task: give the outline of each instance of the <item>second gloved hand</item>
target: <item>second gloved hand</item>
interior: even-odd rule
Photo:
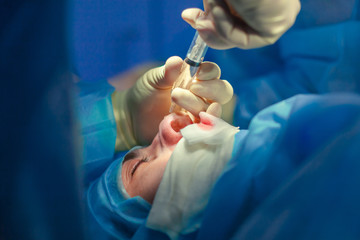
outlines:
[[[211,47],[217,49],[225,49],[237,47],[244,49],[250,49],[265,46],[273,43],[287,30],[292,26],[300,9],[300,4],[299,0],[203,0],[204,4],[205,14],[202,10],[194,8],[184,10],[182,14],[183,19],[189,23],[193,28],[197,29],[203,40]]]
[[[169,114],[171,102],[172,86],[174,82],[178,77],[183,63],[182,59],[178,57],[171,57],[166,62],[164,66],[152,69],[145,73],[129,90],[120,92],[114,92],[112,98],[115,118],[117,123],[117,140],[115,149],[118,151],[126,150],[136,145],[140,145],[149,144],[158,131],[159,124],[165,115]],[[219,79],[220,73],[219,67],[213,63],[203,63],[200,67],[197,75],[198,81],[190,90],[185,90],[173,97],[177,103],[197,116],[200,111],[206,111],[214,115],[221,113],[221,105],[230,100],[233,94],[233,90],[230,84],[226,81]],[[201,98],[206,98],[209,102],[198,101]],[[199,106],[194,109],[189,109],[189,106]],[[174,88],[173,95],[177,92]]]
[[[220,68],[214,62],[202,62],[196,74],[194,79],[191,83],[189,89],[175,88],[172,92],[171,97],[172,101],[184,109],[191,113],[194,117],[198,119],[199,113],[203,111],[207,112],[217,117],[221,117],[222,110],[221,105],[227,103],[233,95],[233,90],[231,85],[227,81],[219,79],[221,74]],[[191,78],[188,69],[184,69],[185,74],[181,74],[179,77]],[[187,68],[190,67],[186,64]]]

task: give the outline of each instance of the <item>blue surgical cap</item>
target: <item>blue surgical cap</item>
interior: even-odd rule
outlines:
[[[87,198],[89,213],[92,217],[103,230],[119,239],[129,239],[145,221],[152,205],[139,196],[130,198],[126,192],[122,184],[118,184],[117,180],[122,178],[118,174],[119,170],[121,173],[121,166],[125,156],[121,155],[120,157],[115,159],[100,178],[92,183],[88,189]],[[136,147],[131,150],[139,148],[140,147]]]

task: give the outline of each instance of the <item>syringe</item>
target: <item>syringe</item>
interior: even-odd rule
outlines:
[[[203,60],[206,53],[208,47],[204,41],[202,40],[197,31],[196,31],[195,35],[190,46],[185,59],[182,66],[180,74],[178,78],[174,83],[172,89],[177,88],[189,89],[191,83],[194,79],[194,77],[200,65]],[[170,113],[175,112],[179,112],[183,109],[177,105],[173,101],[170,108]]]

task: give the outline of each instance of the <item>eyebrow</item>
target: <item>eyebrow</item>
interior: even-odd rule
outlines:
[[[142,148],[138,148],[140,149],[136,149],[127,153],[124,158],[123,163],[129,160],[131,160],[135,158],[138,158],[141,154],[141,152]]]

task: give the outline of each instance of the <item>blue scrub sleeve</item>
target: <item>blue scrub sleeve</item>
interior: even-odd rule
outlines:
[[[87,185],[93,180],[98,178],[105,170],[113,160],[115,150],[116,132],[116,124],[113,112],[113,108],[111,100],[111,94],[115,89],[106,82],[93,83],[79,82],[77,85],[77,96],[76,100],[77,108],[77,114],[81,128],[81,134],[80,132],[83,160],[82,167],[85,185]]]
[[[309,28],[299,28],[292,29],[283,36],[274,47],[278,50],[280,56],[281,62],[273,66],[272,70],[258,76],[247,78],[250,75],[243,73],[239,73],[239,69],[243,69],[242,61],[232,60],[239,63],[238,67],[234,67],[227,72],[225,78],[230,80],[234,87],[234,92],[238,95],[233,125],[238,125],[242,128],[247,128],[252,118],[261,110],[275,103],[291,97],[297,94],[306,94],[310,93],[317,94],[340,92],[360,93],[360,74],[359,61],[360,49],[358,46],[360,39],[360,24],[359,20],[354,20],[333,24],[316,26]],[[260,71],[253,66],[247,71]],[[258,55],[259,60],[264,56]],[[244,56],[239,54],[239,59]],[[260,65],[262,61],[258,61]]]

